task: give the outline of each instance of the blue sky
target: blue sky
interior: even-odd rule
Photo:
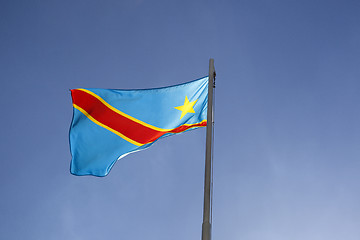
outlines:
[[[217,73],[215,123],[213,227],[213,239],[244,240],[335,240],[339,239],[358,240],[360,235],[360,109],[360,3],[356,1],[264,1],[154,1],[134,0],[112,1],[0,1],[0,77],[2,89],[0,96],[1,118],[0,239],[57,240],[137,239],[164,240],[200,239],[202,218],[205,128],[161,140],[147,150],[130,155],[115,164],[110,174],[104,178],[74,176],[69,173],[70,159],[68,133],[72,115],[72,107],[69,89],[77,87],[134,89],[167,86],[193,80],[208,74],[208,59],[214,58]]]

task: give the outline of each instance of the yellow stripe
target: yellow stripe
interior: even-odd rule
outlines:
[[[101,97],[90,91],[85,89],[77,89],[85,92],[93,96],[103,103],[106,106],[117,113],[138,123],[151,129],[163,132],[169,132],[173,130],[175,128],[171,129],[164,129],[156,127],[141,121],[129,115],[128,115],[113,107],[109,104],[103,99]],[[78,109],[81,112],[92,121],[96,124],[114,133],[122,138],[127,141],[137,146],[140,146],[145,145],[129,138],[119,132],[104,124],[98,121],[94,118],[82,108],[75,104],[73,104],[74,108]],[[202,126],[194,126],[193,125],[201,124],[202,123],[207,121],[208,120],[204,120],[199,123],[191,124],[184,124],[180,126],[192,126],[194,127],[191,127],[185,130],[188,130],[195,127],[204,127]],[[152,142],[149,142],[145,144],[151,143]]]
[[[198,123],[190,124],[184,124],[180,126],[190,126],[200,124],[204,122],[207,122],[207,120],[204,120]],[[205,127],[203,126],[193,126],[196,127]]]
[[[119,136],[125,140],[137,146],[141,146],[145,144],[143,144],[139,143],[129,138],[117,131],[111,128],[106,125],[105,125],[98,121],[94,118],[88,113],[83,109],[75,104],[73,104],[74,108],[78,109],[81,112],[92,121],[102,127],[103,127]]]
[[[109,108],[119,114],[140,124],[147,127],[158,131],[165,132],[171,131],[173,129],[164,129],[156,127],[141,121],[131,116],[126,114],[119,110],[113,107],[109,104],[103,99],[101,97],[90,91],[85,89],[77,89],[85,92],[95,97],[96,98]],[[188,124],[191,125],[193,124]]]
[[[99,96],[96,94],[86,89],[77,89],[85,92],[93,96],[103,103],[106,106],[117,113],[138,123],[142,125],[158,131],[165,132],[171,131],[174,129],[165,129],[159,128],[157,127],[141,121],[117,109],[112,106]],[[199,124],[199,123],[195,123],[193,124],[184,124],[181,126],[189,126],[197,124]],[[200,122],[201,123],[205,122],[208,120],[204,120]]]
[[[117,131],[113,129],[106,125],[105,125],[98,121],[94,118],[87,112],[76,104],[73,104],[73,107],[77,109],[81,112],[92,121],[96,124],[114,133],[122,138],[127,141],[137,146],[139,146],[146,145],[137,142],[129,138]],[[195,125],[197,124],[184,124],[181,126],[188,126]],[[187,129],[185,130],[188,130],[195,127],[204,127],[202,126],[194,126]],[[200,123],[206,122],[208,120],[204,120]],[[174,129],[170,129],[169,131],[173,130]],[[150,143],[152,142],[149,142],[146,144]]]

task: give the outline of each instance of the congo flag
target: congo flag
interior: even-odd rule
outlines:
[[[70,172],[75,175],[83,175],[106,176],[116,161],[130,153],[148,148],[156,141],[163,137],[206,126],[207,108],[208,76],[200,79],[179,85],[161,88],[138,90],[87,89],[71,89],[73,105],[73,118],[70,130],[70,146],[72,157]]]

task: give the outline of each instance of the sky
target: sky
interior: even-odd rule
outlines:
[[[69,170],[71,158],[68,136],[73,110],[69,88],[90,88],[132,89],[162,87],[186,82],[208,75],[209,59],[214,57],[216,73],[213,209],[212,239],[243,240],[358,240],[360,236],[360,40],[360,1],[306,0],[302,1],[284,0],[235,1],[217,0],[148,1],[142,0],[106,0],[69,1],[1,0],[0,5],[0,78],[2,90],[0,97],[1,116],[0,153],[0,238],[10,240],[80,240],[119,239],[180,240],[201,238],[205,147],[205,129],[199,129],[160,140],[147,150],[131,154],[116,163],[108,176],[102,178],[88,176],[80,177],[71,175]]]

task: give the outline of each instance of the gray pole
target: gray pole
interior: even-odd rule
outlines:
[[[209,59],[209,72],[208,95],[208,103],[207,116],[206,139],[206,145],[205,168],[204,193],[204,208],[203,212],[202,235],[202,240],[211,240],[211,210],[212,212],[211,200],[212,188],[211,190],[212,173],[211,169],[212,159],[212,140],[213,118],[213,93],[215,72],[214,65],[214,59]]]

